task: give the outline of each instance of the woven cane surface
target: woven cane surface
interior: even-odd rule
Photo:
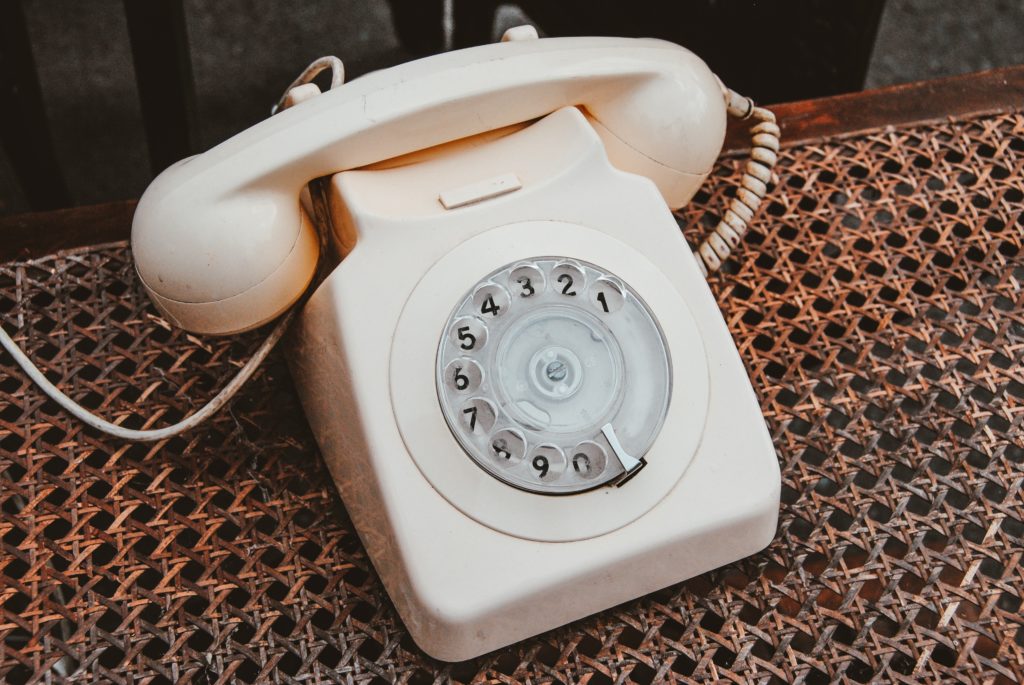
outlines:
[[[783,469],[781,514],[777,539],[760,554],[470,662],[448,665],[428,658],[412,644],[374,572],[318,456],[279,353],[233,405],[200,431],[156,446],[126,445],[101,437],[64,416],[3,357],[0,377],[0,680],[7,682],[273,683],[482,682],[644,683],[720,679],[760,683],[895,680],[1010,683],[1024,679],[1024,499],[1024,253],[1024,114],[1003,115],[897,129],[785,150],[777,186],[728,270],[711,282],[762,403]],[[197,338],[171,328],[155,315],[133,272],[127,247],[116,243],[0,267],[0,310],[4,324],[63,389],[103,414],[133,427],[176,420],[212,395],[259,341],[260,332],[233,339]],[[691,240],[711,225],[737,177],[737,160],[726,160],[681,219]]]

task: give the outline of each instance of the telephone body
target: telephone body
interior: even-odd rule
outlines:
[[[710,171],[724,140],[726,105],[721,84],[695,55],[667,42],[637,39],[570,38],[515,41],[448,53],[378,72],[304,102],[159,176],[139,204],[132,235],[139,273],[159,308],[175,323],[200,332],[229,333],[261,325],[290,307],[311,281],[319,249],[309,210],[299,199],[306,182],[332,173],[327,191],[331,249],[342,257],[301,307],[285,353],[311,427],[368,554],[415,641],[437,659],[465,660],[755,553],[769,543],[776,529],[780,483],[776,454],[742,362],[700,269],[669,209],[685,205]]]

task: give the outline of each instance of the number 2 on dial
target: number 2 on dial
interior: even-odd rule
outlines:
[[[576,291],[572,289],[574,282],[573,276],[567,273],[562,273],[557,279],[558,283],[563,283],[564,285],[561,291],[562,294],[568,296],[576,296]]]

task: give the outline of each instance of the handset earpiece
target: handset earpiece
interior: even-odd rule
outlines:
[[[261,188],[222,197],[199,217],[193,204],[176,205],[172,199],[161,197],[166,193],[173,197],[177,194],[163,189],[164,176],[173,181],[177,167],[171,167],[148,188],[137,208],[133,223],[132,246],[136,269],[154,304],[171,323],[196,333],[231,334],[253,329],[278,317],[301,296],[312,279],[320,250],[315,227],[300,202],[300,194]],[[173,226],[188,227],[172,231]]]
[[[725,138],[725,103],[717,79],[699,58],[679,46],[658,40],[606,38],[557,38],[494,44],[438,55],[368,75],[266,120],[205,153],[167,169],[150,185],[140,202],[133,222],[132,243],[138,273],[159,309],[180,326],[195,332],[222,334],[250,329],[272,320],[302,295],[313,274],[317,251],[314,229],[298,202],[302,187],[316,177],[362,166],[509,125],[534,120],[567,105],[577,105],[591,117],[617,167],[652,178],[673,208],[685,204],[708,174]]]
[[[611,162],[618,168],[647,177],[655,183],[670,208],[677,209],[686,205],[703,182],[721,152],[726,126],[726,106],[720,83],[701,61],[699,65],[689,64],[686,70],[672,69],[653,73],[624,84],[621,90],[604,97],[597,97],[583,107],[592,125],[601,138]]]

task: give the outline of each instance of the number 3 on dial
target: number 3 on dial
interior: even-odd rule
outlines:
[[[509,285],[517,293],[520,298],[529,298],[544,290],[545,284],[545,278],[543,273],[537,266],[530,264],[522,264],[513,269],[509,277]]]

